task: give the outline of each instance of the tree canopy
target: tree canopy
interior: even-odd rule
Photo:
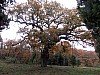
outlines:
[[[49,49],[55,44],[59,41],[59,36],[61,35],[65,35],[67,36],[63,38],[69,41],[77,41],[79,44],[81,40],[82,41],[88,44],[94,43],[92,39],[91,33],[87,31],[82,28],[84,25],[82,19],[78,13],[80,12],[76,9],[70,9],[72,10],[62,7],[59,2],[58,4],[56,1],[47,2],[47,1],[45,2],[29,0],[27,0],[27,2],[26,3],[22,3],[20,4],[16,3],[15,5],[9,7],[8,10],[8,14],[10,18],[10,22],[11,21],[17,22],[21,24],[25,24],[25,27],[20,29],[19,32],[24,34],[23,40],[27,42],[23,44],[25,44],[28,43],[31,47],[32,48],[34,49],[37,45],[41,47],[42,44],[41,54],[42,66],[45,67],[47,66],[47,63],[49,55]],[[29,26],[29,30],[28,28]]]

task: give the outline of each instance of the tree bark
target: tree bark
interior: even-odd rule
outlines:
[[[41,50],[41,67],[47,67],[48,63],[49,54],[48,49],[46,46],[42,52]]]

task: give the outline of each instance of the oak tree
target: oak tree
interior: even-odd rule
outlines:
[[[28,32],[28,34],[26,31],[26,33],[22,31],[26,35],[24,39],[28,39],[29,40],[28,42],[31,47],[36,48],[34,47],[38,46],[43,49],[41,49],[41,57],[42,63],[41,61],[41,66],[46,67],[48,62],[47,63],[49,56],[49,49],[59,41],[59,36],[62,35],[66,35],[65,39],[69,41],[82,41],[89,44],[92,42],[92,43],[94,42],[90,40],[91,36],[89,36],[86,39],[87,35],[84,34],[89,32],[86,32],[88,31],[82,29],[81,26],[84,26],[84,24],[82,24],[82,20],[80,16],[78,14],[78,10],[74,9],[71,10],[63,7],[58,3],[55,1],[47,2],[42,2],[37,0],[35,1],[31,0],[27,0],[27,2],[25,3],[18,4],[18,3],[15,5],[10,7],[9,10],[9,16],[10,16],[12,21],[17,22],[19,22],[21,24],[25,24],[25,26],[22,30],[28,27],[31,28]],[[83,39],[82,36],[82,35],[84,35]]]

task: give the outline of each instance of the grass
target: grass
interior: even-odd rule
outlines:
[[[6,63],[0,60],[0,75],[100,75],[100,68],[90,67],[77,67],[73,68],[71,67],[57,66],[49,66],[45,68],[40,67],[39,65],[25,64],[20,64]]]

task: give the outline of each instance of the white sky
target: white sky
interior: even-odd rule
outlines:
[[[77,3],[76,0],[53,0],[51,1],[56,1],[60,3],[65,7],[70,8],[70,9],[73,8],[77,7]]]
[[[69,8],[73,8],[74,6],[74,9],[77,5],[77,4],[76,0],[46,0],[49,1],[57,1],[57,2],[62,4],[60,5],[64,5],[62,6]],[[21,2],[22,3],[28,0],[16,0],[17,2]],[[45,0],[43,0],[43,1],[44,1]]]
[[[9,39],[17,39],[18,37],[17,38],[17,33],[15,32],[17,32],[19,28],[17,23],[11,22],[10,23],[10,28],[8,29],[4,29],[1,33],[1,35],[3,39],[3,41],[5,41]]]
[[[1,35],[4,40],[5,41],[9,39],[17,39],[19,37],[16,33],[18,30],[18,24],[13,22],[9,23],[13,26],[9,27],[11,28],[7,30],[3,30],[3,33],[2,31]],[[76,0],[47,0],[50,1],[56,1],[60,3],[61,3],[61,5],[70,9],[72,8],[76,8],[77,4]],[[92,47],[83,48],[86,49],[84,50],[94,50],[94,48]],[[26,1],[28,0],[16,0],[17,2],[21,2],[21,3]],[[80,46],[77,46],[78,49],[84,49],[82,48],[84,47]]]

